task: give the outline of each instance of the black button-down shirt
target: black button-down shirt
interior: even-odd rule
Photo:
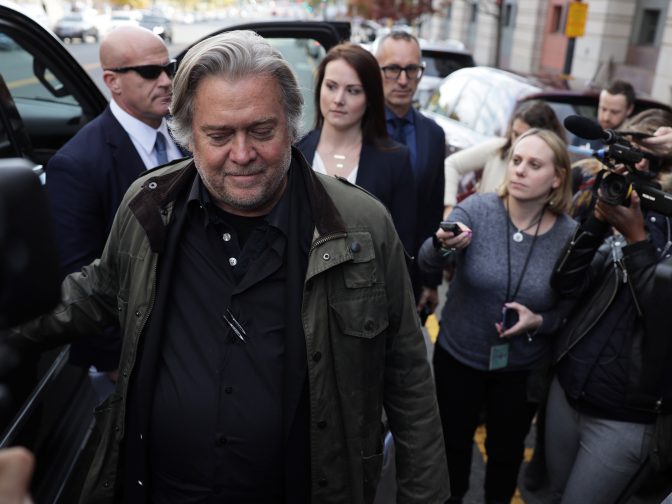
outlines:
[[[267,217],[247,218],[227,214],[213,204],[198,176],[188,197],[186,221],[175,258],[167,304],[161,357],[154,396],[150,435],[152,502],[236,502],[262,504],[281,502],[283,491],[283,400],[287,269],[285,256],[290,213],[289,190]]]

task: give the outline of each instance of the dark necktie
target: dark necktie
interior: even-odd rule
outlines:
[[[405,125],[408,122],[405,118],[395,117],[390,120],[392,127],[392,139],[402,144],[406,145]]]
[[[154,148],[156,152],[157,161],[159,165],[167,164],[168,160],[166,148],[166,141],[164,136],[161,132],[157,132]]]

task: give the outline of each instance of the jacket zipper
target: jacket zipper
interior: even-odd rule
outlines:
[[[597,317],[594,317],[592,322],[582,333],[579,337],[575,339],[574,343],[569,346],[556,360],[556,362],[563,358],[577,343],[583,339],[587,333],[591,330],[606,311],[613,301],[615,297],[618,290],[618,284],[619,282],[618,275],[616,272],[615,287],[612,291],[611,297]],[[614,264],[614,269],[617,269],[619,267]]]
[[[347,233],[333,233],[335,234],[326,235],[315,240],[311,245],[308,256],[310,256],[314,250],[314,249],[331,240],[339,238],[343,238],[347,237]]]

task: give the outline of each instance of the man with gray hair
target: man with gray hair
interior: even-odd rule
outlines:
[[[416,257],[423,242],[435,232],[443,214],[445,142],[443,130],[431,119],[418,112],[413,106],[413,98],[424,70],[419,40],[413,35],[404,31],[395,30],[384,36],[377,47],[376,56],[382,72],[386,122],[389,136],[408,147],[415,180],[416,193],[412,195],[417,201],[415,245],[408,253]],[[438,303],[438,287],[443,279],[441,274],[429,274],[421,272],[415,261],[411,267],[411,275],[418,311],[423,319],[434,310]]]
[[[193,158],[151,171],[132,185],[120,206],[102,258],[64,280],[62,304],[56,311],[22,327],[18,342],[60,344],[74,333],[98,329],[118,317],[124,336],[119,379],[115,393],[98,409],[97,426],[90,443],[96,447],[81,502],[111,503],[228,502],[256,504],[285,503],[372,503],[382,467],[382,407],[395,437],[398,502],[441,503],[449,496],[444,449],[433,384],[404,261],[404,252],[387,211],[379,202],[349,182],[316,174],[291,145],[296,138],[303,105],[299,86],[286,61],[264,39],[246,30],[217,35],[194,46],[186,55],[174,79],[171,128],[177,141],[193,153]]]

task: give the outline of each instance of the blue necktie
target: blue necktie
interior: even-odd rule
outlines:
[[[406,137],[404,129],[407,122],[408,122],[405,118],[395,117],[389,120],[392,126],[392,132],[391,137],[396,141],[406,146]]]
[[[167,163],[168,161],[167,153],[166,148],[166,141],[164,136],[161,132],[157,132],[156,138],[154,146],[158,163],[158,165],[162,165]]]

